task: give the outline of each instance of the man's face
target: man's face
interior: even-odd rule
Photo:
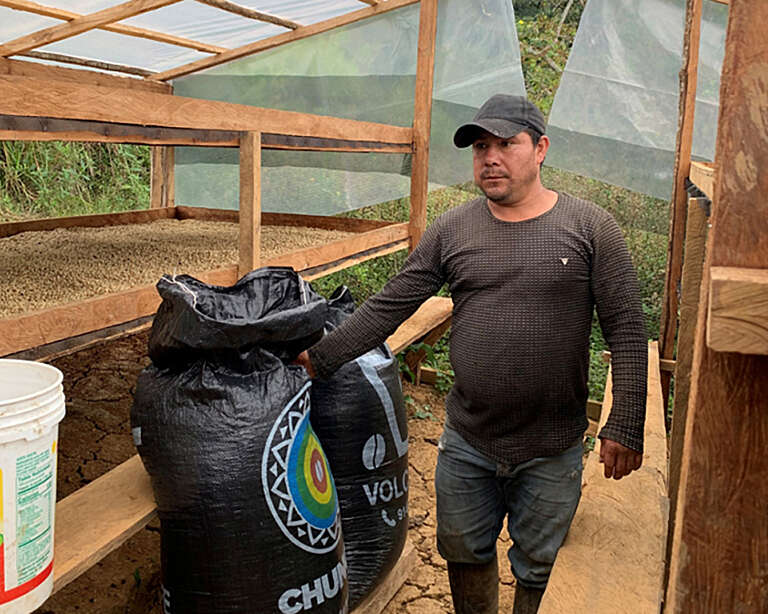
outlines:
[[[473,144],[473,162],[474,180],[489,200],[498,204],[514,204],[522,200],[538,182],[540,164],[544,159],[549,142],[546,136],[542,136],[538,144],[534,146],[531,136],[524,131],[506,140],[483,131]]]

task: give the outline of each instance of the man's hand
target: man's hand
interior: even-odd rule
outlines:
[[[312,364],[311,360],[307,351],[305,350],[299,354],[293,362],[293,364],[296,364],[305,368],[310,378],[313,379],[316,377],[316,373]]]
[[[635,451],[615,441],[602,437],[600,447],[600,463],[604,463],[604,474],[606,478],[613,478],[618,480],[636,470],[640,468],[642,463],[642,454]]]

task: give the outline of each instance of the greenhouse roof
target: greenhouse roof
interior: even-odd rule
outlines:
[[[22,0],[0,0],[0,57],[29,59],[49,64],[73,64],[94,69],[131,74],[154,80],[163,81],[202,70],[253,53],[418,2],[418,0],[240,0],[236,3],[229,0],[130,0],[124,3],[113,0],[46,0],[45,4]]]

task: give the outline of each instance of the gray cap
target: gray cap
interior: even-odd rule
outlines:
[[[478,137],[481,130],[486,131],[500,138],[511,138],[527,128],[532,129],[543,135],[546,130],[546,122],[540,110],[524,96],[497,94],[488,99],[480,108],[474,117],[472,122],[460,126],[454,134],[454,144],[461,148],[471,145]]]

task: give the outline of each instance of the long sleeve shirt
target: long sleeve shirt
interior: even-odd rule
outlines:
[[[611,439],[642,453],[647,379],[647,340],[637,278],[621,231],[612,216],[592,203],[561,193],[554,207],[535,218],[517,222],[501,221],[492,214],[484,198],[475,199],[443,214],[427,230],[399,273],[340,326],[308,351],[319,377],[327,376],[345,362],[380,344],[429,297],[447,282],[454,305],[449,350],[456,379],[447,399],[447,422],[471,444],[499,463],[515,464],[531,458],[558,454],[580,439],[587,425],[586,410],[591,323],[595,305],[602,330],[612,352],[613,408],[599,436]]]

